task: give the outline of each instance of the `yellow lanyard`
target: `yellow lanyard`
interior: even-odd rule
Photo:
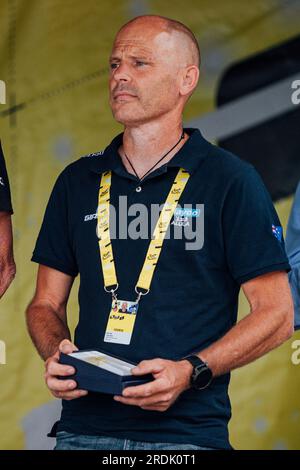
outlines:
[[[151,239],[142,269],[140,273],[138,281],[135,287],[135,291],[140,295],[144,295],[149,292],[152,279],[157,264],[168,227],[175,210],[180,197],[190,176],[186,170],[180,168],[176,176],[169,193],[154,230],[153,236]],[[97,232],[99,239],[99,249],[104,281],[104,289],[108,292],[112,292],[113,296],[118,287],[115,265],[110,234],[109,203],[110,199],[111,177],[111,171],[102,173],[99,191],[97,218]],[[145,293],[140,292],[139,289],[145,290]],[[117,287],[114,289],[108,289],[113,286]]]

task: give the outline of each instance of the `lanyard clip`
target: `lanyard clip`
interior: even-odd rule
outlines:
[[[113,300],[116,301],[117,301],[117,295],[115,293],[117,290],[119,286],[117,282],[115,289],[109,289],[105,286],[104,285],[104,290],[107,292],[111,292]]]
[[[138,286],[135,286],[135,291],[138,295],[136,300],[137,304],[139,302],[142,295],[144,295],[148,294],[150,289],[143,289],[147,292],[138,291]]]

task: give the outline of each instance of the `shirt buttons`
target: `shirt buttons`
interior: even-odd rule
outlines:
[[[137,186],[139,187],[136,187],[136,192],[141,192],[142,189],[141,186]]]

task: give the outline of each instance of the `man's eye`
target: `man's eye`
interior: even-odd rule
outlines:
[[[135,64],[139,66],[144,65],[146,65],[146,63],[142,61],[135,61]],[[113,69],[117,68],[118,64],[119,63],[110,63],[110,68]]]

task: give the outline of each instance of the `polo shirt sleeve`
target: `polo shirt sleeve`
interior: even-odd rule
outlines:
[[[245,282],[260,275],[279,270],[290,271],[290,266],[286,254],[281,224],[269,194],[261,178],[252,165],[248,165],[245,169],[232,177],[224,201],[222,218],[224,239],[224,246],[227,263],[230,272],[235,281],[240,285]]]
[[[292,269],[289,275],[289,280],[294,302],[295,322],[295,329],[300,329],[300,182],[297,188],[288,223],[286,238],[286,245],[287,253]]]
[[[78,268],[72,243],[72,234],[69,216],[67,186],[65,180],[65,170],[59,176],[55,184],[49,199],[42,224],[31,260],[35,262],[52,268],[74,277],[78,274]]]
[[[13,210],[12,206],[11,197],[10,187],[7,172],[4,157],[2,149],[1,142],[0,143],[0,211],[7,212],[13,214]]]

